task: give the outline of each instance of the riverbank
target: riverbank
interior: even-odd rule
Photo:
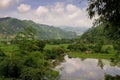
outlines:
[[[87,54],[79,52],[70,52],[68,53],[69,57],[78,58],[89,58],[102,59],[109,59],[113,57],[114,57],[115,54],[107,54],[97,53]]]
[[[60,47],[65,49],[69,52],[67,52],[69,56],[69,57],[78,58],[76,57],[81,58],[89,58],[102,59],[109,59],[113,57],[114,57],[115,54],[110,54],[96,53],[86,54],[82,52],[76,51],[69,51],[67,48],[68,44],[52,45],[47,44],[45,47],[45,49],[51,49],[56,47]],[[5,46],[1,47],[6,54],[9,55],[10,52],[13,52],[13,48],[15,50],[18,50],[18,47],[15,45],[9,45],[7,46],[3,45]]]
[[[69,56],[69,57],[78,58],[89,58],[102,59],[110,59],[114,57],[116,55],[114,54],[110,54],[100,53],[96,53],[86,54],[82,52],[76,51],[69,51],[67,48],[68,44],[52,45],[47,44],[45,48],[46,49],[51,49],[57,47],[61,47],[67,50],[69,52],[67,52]]]

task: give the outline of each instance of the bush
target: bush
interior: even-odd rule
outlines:
[[[101,49],[101,52],[104,53],[111,54],[109,53],[114,53],[115,51],[113,45],[103,45]]]
[[[47,59],[56,59],[60,57],[63,57],[65,52],[64,49],[60,48],[54,48],[50,50],[46,50],[45,52]]]
[[[75,51],[80,51],[84,52],[84,51],[88,50],[88,47],[84,44],[70,44],[72,45],[68,45],[67,49]]]
[[[21,70],[20,66],[16,60],[12,60],[7,58],[3,60],[0,64],[0,76],[4,76],[6,78],[19,78],[21,71]]]
[[[0,61],[1,63],[2,59],[3,61],[6,56],[4,52],[0,49]]]

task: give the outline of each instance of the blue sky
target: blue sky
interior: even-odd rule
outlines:
[[[22,0],[21,3],[25,3],[33,6],[33,8],[35,8],[39,6],[40,4],[42,6],[49,5],[53,4],[57,2],[62,2],[66,4],[73,4],[77,6],[81,7],[81,8],[86,6],[85,3],[86,5],[86,0]]]
[[[0,5],[0,17],[5,17],[7,16],[16,18],[21,19],[33,20],[34,22],[38,23],[51,25],[56,26],[65,26],[82,27],[91,27],[92,25],[93,20],[90,20],[88,17],[86,10],[87,4],[87,0],[1,0]]]

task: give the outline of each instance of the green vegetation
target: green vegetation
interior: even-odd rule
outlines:
[[[120,13],[120,0],[109,0],[111,1],[105,0],[87,0],[89,1],[88,5],[89,5],[87,9],[88,13],[91,19],[92,18],[96,16],[94,15],[98,15],[99,16],[97,20],[98,20],[98,21],[97,25],[102,23],[106,23],[104,24],[109,23],[111,25],[113,26],[109,26],[112,30],[113,28],[114,33],[116,31],[114,31],[115,29],[118,33],[120,28],[120,22],[119,24],[120,20],[120,15],[119,17]]]
[[[106,53],[106,52],[102,52],[102,51],[101,52],[91,52],[91,51],[88,51],[88,52],[86,51],[81,52],[80,50],[77,50],[80,47],[80,45],[77,45],[77,47],[76,47],[77,49],[73,50],[75,48],[75,45],[73,45],[74,46],[74,48],[72,47],[72,50],[68,49],[70,45],[71,46],[71,45],[68,44],[60,44],[60,45],[49,45],[48,43],[45,47],[45,49],[51,50],[55,48],[60,48],[60,47],[63,48],[69,56],[69,57],[74,57],[74,58],[77,58],[78,57],[78,58],[96,58],[96,59],[110,59],[113,58],[115,56],[115,53]],[[106,46],[110,46],[110,45],[105,45],[105,46],[103,46],[103,49],[105,47],[106,48]],[[83,48],[83,46],[81,46]],[[85,50],[83,49],[83,50]],[[109,52],[109,50],[108,51]],[[90,50],[90,49],[89,49]],[[111,49],[110,49],[111,50]],[[112,50],[113,50],[113,49]],[[90,53],[89,53],[90,52]]]
[[[107,44],[111,44],[111,42],[109,38],[108,39],[109,36],[105,30],[105,25],[98,25],[100,26],[90,28],[90,29],[83,34],[80,38],[80,39],[84,40],[85,43],[92,43],[92,44],[96,43]]]
[[[110,59],[116,54],[106,54],[96,53],[90,54],[86,54],[82,52],[71,52],[67,54],[70,56],[68,57],[81,58],[89,58],[102,59]]]
[[[106,74],[105,76],[105,80],[119,80],[120,78],[120,76],[119,75],[113,76]]]
[[[46,45],[43,41],[39,40],[36,40],[35,37],[36,31],[35,31],[30,27],[28,28],[27,28],[23,31],[19,33],[18,34],[15,39],[14,39],[12,44],[7,45],[3,43],[0,48],[0,79],[3,80],[43,80],[47,79],[52,80],[58,80],[59,78],[59,73],[52,69],[55,67],[55,63],[57,65],[59,61],[63,60],[64,53],[64,49],[60,48],[58,48],[51,50],[44,50],[45,45]],[[51,62],[54,58],[55,62],[54,63]]]
[[[45,49],[49,49],[49,50],[53,48],[57,48],[61,47],[62,48],[67,49],[67,48],[69,44],[62,44],[56,45],[46,44]]]
[[[37,33],[37,38],[39,39],[43,39],[45,40],[48,39],[46,40],[51,39],[69,39],[76,38],[76,34],[75,33],[70,31],[66,31],[56,27],[46,25],[34,23],[33,21],[21,20],[13,18],[8,17],[4,18],[0,18],[0,38],[6,39],[5,40],[10,38],[14,38],[18,32],[21,32],[26,28],[31,26],[36,29]]]
[[[106,59],[111,59],[111,61],[115,64],[119,63],[120,61],[120,9],[120,0],[88,0],[89,2],[88,13],[91,19],[92,18],[97,14],[100,17],[95,21],[95,25],[87,31],[78,39],[74,39],[72,38],[76,38],[76,34],[73,32],[67,31],[51,26],[41,24],[37,24],[32,21],[22,20],[20,20],[8,17],[4,18],[0,18],[0,39],[1,37],[0,41],[0,80],[58,80],[59,78],[59,74],[58,72],[54,70],[54,67],[60,63],[63,59],[65,53],[69,55],[69,57],[89,58]],[[113,77],[109,75],[105,75],[105,80],[118,80],[119,76]],[[101,62],[100,59],[99,62]]]
[[[101,24],[105,26],[104,30],[105,30],[106,33],[107,31],[107,35],[110,41],[111,39],[112,41],[112,43],[117,51],[116,54],[117,56],[115,58],[119,63],[120,59],[120,50],[118,49],[116,49],[120,47],[119,42],[120,44],[120,34],[119,36],[120,32],[120,0],[109,0],[111,1],[105,0],[87,0],[89,1],[88,5],[89,5],[87,9],[88,13],[90,17],[91,18],[92,18],[96,15],[99,16],[97,20],[95,21],[95,25],[93,26],[96,26],[101,25]],[[110,42],[108,41],[110,45],[111,41]],[[116,46],[117,44],[117,48]]]

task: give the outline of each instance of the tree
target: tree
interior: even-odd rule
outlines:
[[[90,16],[90,18],[92,18],[96,15],[98,15],[100,20],[100,21],[104,22],[102,21],[106,21],[112,24],[113,26],[114,24],[117,28],[117,25],[119,28],[120,22],[120,0],[88,0],[89,2],[89,7],[87,8],[88,12],[88,13]]]
[[[1,47],[0,49],[0,62],[6,57],[5,53],[1,50]]]
[[[37,40],[36,45],[37,46],[39,51],[43,52],[44,48],[46,44],[45,42],[41,40]]]
[[[106,28],[105,30],[109,33],[110,33],[110,34],[109,38],[116,41],[113,42],[118,43],[120,40],[120,0],[88,0],[89,2],[89,7],[87,9],[88,13],[90,17],[91,18],[92,18],[96,15],[100,16],[99,17],[96,22],[99,22],[96,24],[102,24],[106,25],[107,30]],[[119,53],[120,53],[120,52],[119,52],[116,53],[120,55]],[[119,59],[118,57],[117,59]]]
[[[20,64],[19,66],[18,60],[11,59],[7,58],[6,58],[1,62],[0,63],[0,76],[4,76],[6,78],[19,78],[21,69],[20,68]]]
[[[109,33],[113,33],[109,36],[112,37],[116,38],[115,37],[119,38],[120,36],[117,34],[120,34],[120,0],[88,0],[89,4],[89,8],[88,6],[87,10],[90,17],[91,18],[92,18],[96,15],[97,15],[100,17],[96,20],[97,24],[105,24],[107,29],[106,29]]]

